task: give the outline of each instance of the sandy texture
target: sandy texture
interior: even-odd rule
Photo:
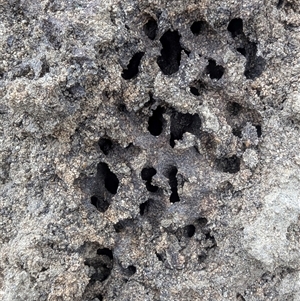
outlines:
[[[296,0],[172,0],[106,0],[0,0],[0,299],[4,301],[188,301],[192,300],[211,301],[300,301],[300,128],[300,2]]]

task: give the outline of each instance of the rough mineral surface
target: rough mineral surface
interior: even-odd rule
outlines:
[[[254,301],[300,301],[300,12],[300,0],[0,0],[0,299],[4,301],[217,301],[221,300]]]

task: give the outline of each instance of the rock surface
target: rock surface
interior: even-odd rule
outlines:
[[[300,2],[296,0],[171,0],[132,0],[128,1],[112,0],[0,0],[0,214],[0,299],[4,301],[102,301],[236,300],[241,301],[300,301],[300,87]]]

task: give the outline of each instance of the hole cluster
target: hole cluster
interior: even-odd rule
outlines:
[[[195,136],[203,149],[198,148],[198,154],[192,150],[194,155],[200,157],[205,150],[219,171],[226,173],[234,174],[240,172],[241,160],[238,155],[229,155],[216,159],[216,140],[214,134],[203,131],[202,123],[198,114],[182,113],[162,102],[158,106],[154,101],[150,92],[150,101],[144,105],[141,115],[148,113],[148,138],[152,135],[157,137],[162,134],[167,123],[170,122],[170,136],[164,135],[158,138],[151,138],[151,143],[156,140],[159,144],[165,139],[169,139],[170,148],[167,144],[167,151],[175,157],[163,172],[164,181],[160,182],[160,170],[148,165],[140,170],[140,174],[132,173],[132,185],[143,182],[148,192],[145,199],[144,190],[140,197],[141,201],[134,203],[140,208],[135,208],[131,213],[131,218],[120,220],[113,225],[119,239],[123,239],[137,232],[140,228],[144,221],[148,222],[157,233],[165,232],[176,237],[180,246],[186,246],[190,243],[199,243],[198,262],[202,265],[206,264],[210,255],[217,246],[216,240],[212,232],[207,225],[208,220],[203,217],[186,223],[182,228],[175,229],[173,225],[166,228],[157,226],[165,215],[186,205],[185,199],[182,203],[179,195],[181,185],[183,181],[183,175],[178,172],[177,161],[179,156],[186,151],[181,140],[189,137],[184,133],[189,133]],[[98,164],[91,203],[101,212],[105,212],[108,208],[114,195],[118,193],[119,181],[117,175],[113,173],[107,163],[101,162]],[[237,18],[230,21],[227,28],[234,42],[236,50],[247,59],[245,71],[245,76],[250,79],[260,75],[259,63],[262,58],[257,57],[257,47],[255,43],[248,40],[244,33],[243,19]],[[159,40],[162,46],[161,53],[156,62],[164,75],[171,75],[179,70],[182,50],[186,51],[180,43],[180,33],[175,30],[167,30]],[[86,260],[86,264],[92,266],[95,270],[91,277],[92,281],[104,281],[109,277],[114,259],[113,253],[109,248],[97,249],[97,256]],[[201,79],[189,83],[190,94],[199,97],[209,84],[209,78],[215,82],[221,79],[225,72],[225,68],[218,64],[216,60],[209,58]],[[233,134],[241,138],[245,138],[245,130],[239,120],[246,121],[252,131],[254,126],[249,125],[249,120],[245,114],[245,109],[236,101],[231,101],[226,104],[225,116],[229,119],[238,120],[235,127],[232,126]],[[122,158],[127,156],[130,149],[134,147],[133,143],[126,148],[122,150],[107,137],[101,137],[98,142],[99,147],[107,160],[111,157],[112,150],[114,155],[120,153]],[[123,79],[128,80],[135,78],[139,71],[139,66],[145,52],[138,52],[133,55],[122,75]],[[158,30],[158,25],[156,20],[151,17],[143,27],[144,34],[151,40],[155,40]],[[195,21],[190,28],[195,37],[205,33],[210,28],[206,21]],[[132,124],[140,122],[140,115],[136,115],[127,109],[123,101],[118,99],[119,108],[123,116],[130,117]],[[126,281],[130,281],[129,277],[133,276],[138,270],[136,265],[123,266],[120,273]],[[168,254],[163,250],[155,253],[158,260],[167,266]],[[253,117],[252,123],[256,128],[258,137],[262,136],[262,130],[258,121]],[[230,182],[223,190],[232,190]],[[161,188],[153,184],[163,183]],[[139,214],[136,218],[136,209],[139,209]],[[156,182],[152,182],[155,175]],[[156,161],[153,166],[157,167]],[[240,140],[234,138],[235,142]]]

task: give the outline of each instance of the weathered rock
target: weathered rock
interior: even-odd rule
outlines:
[[[34,301],[161,300],[237,300],[241,301],[274,300],[300,300],[299,264],[300,230],[299,172],[300,158],[300,107],[299,103],[300,51],[299,29],[300,23],[300,3],[296,0],[244,0],[118,1],[1,0],[0,5],[0,171],[1,198],[0,209],[0,299],[4,301]]]

